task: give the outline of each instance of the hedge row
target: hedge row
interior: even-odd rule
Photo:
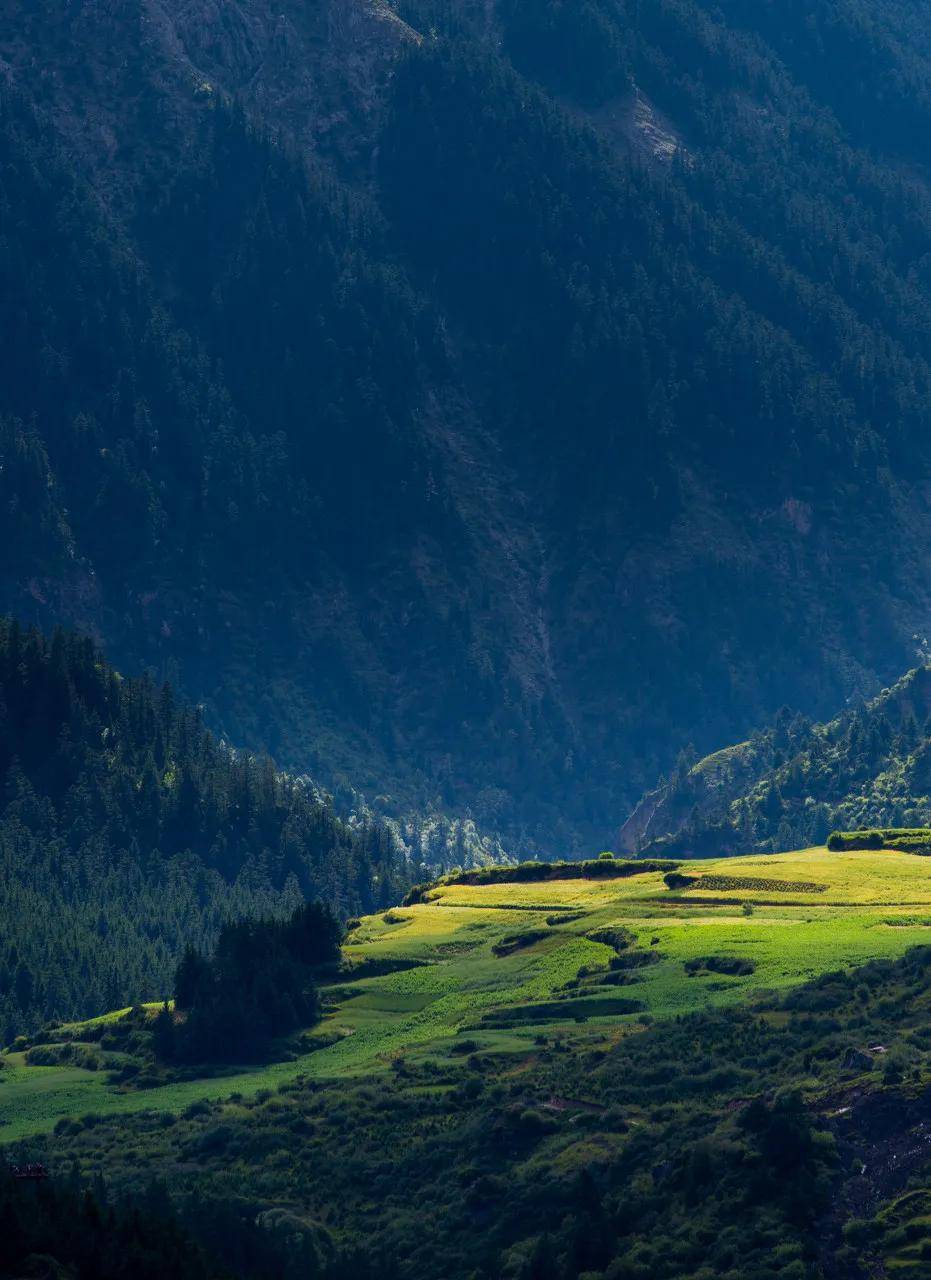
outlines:
[[[868,829],[864,828],[854,831],[833,831],[827,840],[827,848],[832,851],[892,849],[916,854],[922,856],[931,854],[931,828],[902,828]]]
[[[675,870],[679,864],[674,860],[626,859],[602,857],[597,859],[553,862],[530,861],[512,865],[494,865],[450,873],[433,882],[415,885],[404,899],[402,905],[409,906],[425,901],[429,890],[446,885],[481,885],[538,882],[579,879],[608,879]]]

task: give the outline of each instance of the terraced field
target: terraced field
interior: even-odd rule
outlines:
[[[826,971],[901,954],[916,943],[931,941],[931,860],[891,851],[834,853],[818,848],[793,853],[681,864],[676,873],[686,882],[670,889],[659,871],[621,878],[473,885],[438,884],[419,903],[363,919],[350,933],[345,948],[347,971],[326,993],[326,1019],[275,1063],[144,1090],[110,1084],[107,1072],[74,1065],[31,1066],[22,1052],[4,1053],[0,1079],[0,1138],[8,1140],[51,1128],[64,1116],[145,1110],[180,1111],[197,1101],[272,1088],[295,1076],[336,1077],[391,1069],[398,1057],[448,1056],[451,1046],[500,1052],[524,1048],[540,1036],[603,1040],[700,1006],[747,1000],[759,991],[784,989]],[[81,1042],[88,1024],[63,1032]]]

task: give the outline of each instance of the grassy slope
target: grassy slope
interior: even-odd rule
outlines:
[[[699,880],[685,890],[669,891],[657,872],[622,880],[437,887],[426,903],[366,918],[353,932],[345,949],[352,961],[417,962],[416,967],[341,983],[320,1033],[343,1033],[338,1042],[291,1060],[143,1091],[124,1092],[109,1084],[105,1074],[73,1067],[29,1067],[21,1054],[7,1054],[0,1078],[0,1138],[7,1141],[50,1129],[61,1116],[148,1110],[177,1112],[193,1102],[274,1087],[295,1076],[336,1077],[386,1069],[399,1053],[422,1058],[447,1049],[457,1034],[490,1050],[525,1049],[542,1028],[557,1024],[582,1038],[617,1033],[647,1014],[659,1019],[705,1005],[735,1003],[759,990],[787,988],[826,971],[904,953],[911,946],[931,939],[931,861],[893,852],[831,854],[820,849],[682,865]],[[615,924],[634,935],[633,951],[657,951],[659,960],[631,973],[629,985],[601,986],[597,972],[616,956],[611,946],[588,935]],[[743,976],[686,973],[685,961],[710,955],[749,959],[755,970]],[[529,929],[544,931],[543,937],[502,957],[492,950],[504,938]],[[597,970],[580,989],[561,991],[583,965]],[[618,1013],[619,1002],[638,1001],[641,1013]],[[512,1013],[523,1005],[526,1013],[518,1023]],[[500,1025],[482,1025],[488,1014]],[[546,1001],[540,1012],[525,1010]]]

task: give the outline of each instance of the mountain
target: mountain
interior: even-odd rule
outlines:
[[[784,710],[771,727],[757,733],[748,741],[714,753],[692,764],[684,754],[671,774],[643,797],[621,829],[619,841],[624,850],[711,853],[738,853],[822,844],[835,829],[928,827],[931,823],[931,667],[923,664],[871,700],[825,724],[813,724]]]
[[[925,627],[931,600],[931,24],[919,0],[148,0],[0,0],[0,1276],[74,1280],[854,1280],[925,1277],[931,1261],[931,665]],[[632,806],[620,839],[630,859],[599,851]]]
[[[0,1030],[8,1044],[19,1031],[49,1019],[82,1016],[163,993],[186,945],[210,946],[227,919],[286,915],[307,898],[328,902],[343,917],[395,902],[415,872],[390,831],[378,821],[351,829],[303,782],[276,771],[271,762],[234,752],[205,730],[199,710],[179,700],[168,684],[159,688],[146,678],[125,680],[106,664],[89,640],[58,631],[50,640],[0,621],[0,915],[4,923],[0,960]]]
[[[619,813],[692,741],[700,752],[746,735],[787,703],[813,718],[877,690],[909,665],[931,598],[927,557],[931,198],[927,184],[930,49],[923,7],[908,0],[746,4],[739,0],[564,0],[544,4],[347,0],[146,0],[134,7],[43,0],[1,5],[0,302],[0,609],[46,628],[63,621],[101,639],[121,670],[168,677],[228,740],[316,778],[345,806],[361,793],[377,813],[466,815],[516,849],[559,853],[603,847]]]

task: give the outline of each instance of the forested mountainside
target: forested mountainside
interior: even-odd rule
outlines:
[[[88,640],[58,631],[50,640],[0,621],[0,916],[4,923],[0,955],[0,1034],[7,1044],[18,1031],[52,1017],[75,1017],[165,994],[185,945],[210,948],[224,920],[288,914],[307,898],[320,898],[344,917],[397,901],[413,872],[384,823],[350,829],[302,783],[276,771],[271,762],[239,754],[219,743],[203,726],[199,711],[146,679],[121,679]]]
[[[355,787],[381,811],[467,812],[520,847],[561,853],[601,845],[621,812],[690,740],[700,752],[744,735],[787,703],[816,718],[906,669],[931,593],[927,556],[931,197],[927,186],[931,53],[924,6],[915,1],[783,4],[676,0],[565,0],[561,3],[298,0],[147,0],[133,7],[4,0],[0,41],[0,303],[4,341],[0,355],[0,608],[43,625],[62,620],[95,630],[125,671],[154,666],[204,705],[211,726],[344,794]]]
[[[620,831],[621,848],[703,854],[780,850],[823,843],[835,829],[925,827],[931,825],[931,667],[925,665],[915,669],[877,697],[827,723],[813,725],[802,716],[783,710],[770,727],[754,734],[751,739],[693,763],[684,752],[667,778],[644,796]]]

